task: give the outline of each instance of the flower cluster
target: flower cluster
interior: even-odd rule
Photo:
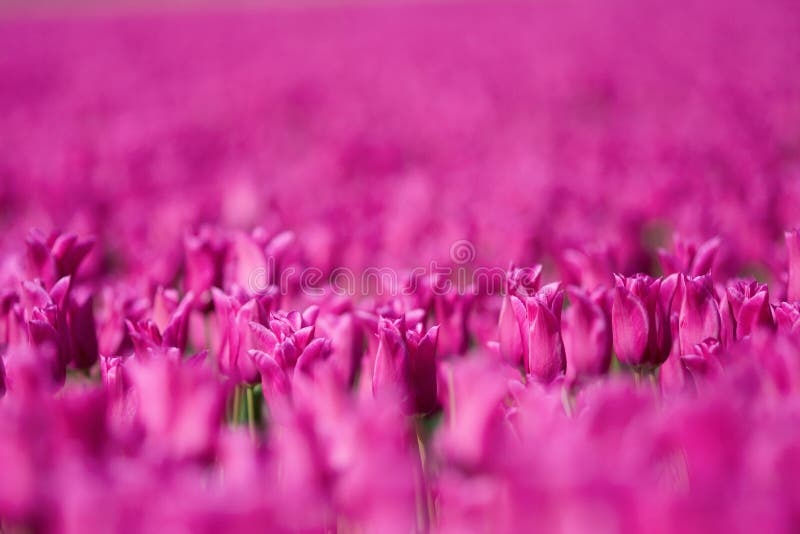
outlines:
[[[568,1],[513,4],[343,6],[204,13],[0,21],[0,77],[0,528],[0,532],[263,532],[342,533],[585,532],[800,532],[800,229],[800,149],[797,8],[789,1],[687,2],[678,9],[657,0]],[[335,292],[336,269],[363,271],[380,264],[393,271],[398,291]],[[421,274],[415,267],[433,261],[458,269]],[[502,278],[471,276],[483,267],[501,271]]]
[[[800,302],[790,295],[798,271],[800,230],[785,234],[790,253],[787,285],[772,290],[753,280],[713,278],[716,248],[706,257],[702,275],[688,261],[675,273],[657,276],[607,273],[609,282],[588,287],[556,281],[540,285],[542,267],[509,270],[504,293],[437,295],[423,289],[409,296],[353,300],[332,295],[249,293],[237,284],[241,233],[215,228],[221,249],[219,288],[184,275],[174,288],[144,287],[138,292],[115,292],[117,282],[83,274],[94,242],[71,234],[32,234],[5,270],[0,325],[0,451],[5,471],[0,483],[0,510],[5,526],[64,532],[162,528],[211,531],[221,528],[290,531],[400,531],[542,530],[634,532],[660,525],[669,531],[723,524],[735,531],[766,525],[779,532],[797,529],[796,481],[800,475]],[[199,273],[210,263],[187,247],[182,260],[184,273]],[[440,299],[463,313],[443,316]],[[670,272],[673,256],[662,254],[663,272]],[[269,240],[253,249],[268,256]],[[468,343],[441,343],[467,334]]]

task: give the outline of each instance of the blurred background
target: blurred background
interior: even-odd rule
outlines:
[[[615,271],[655,270],[654,248],[668,246],[674,231],[697,241],[720,235],[726,244],[721,254],[733,272],[767,272],[784,264],[782,230],[800,223],[800,76],[800,18],[796,1],[543,0],[527,2],[261,2],[40,0],[3,1],[0,21],[0,245],[17,244],[29,227],[68,229],[100,236],[107,270],[147,269],[157,278],[170,279],[183,236],[211,223],[246,230],[260,225],[269,234],[294,230],[308,262],[322,267],[382,265],[409,266],[448,256],[450,242],[464,238],[476,243],[478,264],[539,263],[558,267],[565,249],[576,248],[586,255],[607,255]]]

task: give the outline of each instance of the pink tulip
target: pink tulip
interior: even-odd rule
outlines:
[[[661,298],[662,280],[641,275],[631,278],[618,277],[611,311],[614,349],[617,357],[621,362],[632,366],[657,367],[668,357],[670,346],[669,318],[664,309]]]
[[[667,250],[659,249],[658,253],[664,275],[683,273],[693,277],[709,274],[713,267],[716,256],[722,242],[720,238],[716,237],[700,244],[684,240],[676,235],[674,239],[675,253],[671,254]]]
[[[730,304],[732,314],[735,319],[735,329],[736,339],[740,339],[760,329],[774,329],[775,326],[770,306],[768,289],[765,284],[759,284],[754,281],[741,281],[728,285],[726,292],[727,300]]]
[[[681,351],[686,352],[692,347],[709,339],[720,340],[721,322],[718,304],[714,296],[710,279],[707,275],[693,278],[688,276],[681,276],[682,300],[679,317],[679,339]]]
[[[800,229],[795,229],[790,231],[785,232],[785,239],[788,252],[788,261],[789,265],[788,272],[787,300],[791,302],[800,301]]]
[[[612,338],[611,327],[605,312],[591,297],[586,291],[573,287],[568,287],[567,292],[570,304],[563,314],[561,325],[562,334],[567,363],[567,377],[571,380],[575,380],[579,377],[602,375],[608,371],[611,359]]]
[[[546,285],[536,296],[529,298],[527,302],[528,322],[528,337],[526,365],[526,371],[536,380],[543,383],[549,383],[565,371],[566,361],[561,333],[560,317],[563,300],[563,291]]]

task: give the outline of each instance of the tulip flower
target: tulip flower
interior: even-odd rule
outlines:
[[[4,396],[7,388],[6,385],[6,378],[5,365],[3,361],[2,357],[0,357],[0,399]]]
[[[613,282],[613,275],[615,263],[611,247],[607,246],[587,246],[582,250],[568,249],[563,254],[563,258],[569,278],[582,288],[592,291],[600,287],[609,287]]]
[[[567,293],[570,305],[563,313],[561,328],[567,363],[567,377],[571,380],[575,380],[579,377],[601,375],[608,371],[611,359],[612,337],[611,327],[605,312],[597,302],[584,290],[569,286]]]
[[[187,234],[183,240],[185,260],[184,288],[202,298],[213,287],[221,287],[225,257],[228,245],[227,241],[211,227],[202,227],[197,234]]]
[[[785,333],[792,333],[800,331],[800,302],[791,303],[783,302],[774,308],[775,322],[778,330]]]
[[[504,360],[514,365],[519,365],[523,360],[524,349],[527,345],[527,341],[522,340],[528,336],[522,328],[526,321],[527,313],[523,299],[535,294],[539,287],[539,280],[541,272],[541,266],[537,265],[530,269],[515,269],[512,264],[506,276],[506,285],[501,307],[498,325],[498,341],[500,353]]]
[[[218,330],[220,334],[219,346],[216,352],[216,357],[220,372],[238,382],[253,384],[259,381],[259,372],[248,351],[256,346],[255,335],[250,323],[261,324],[266,321],[267,313],[262,303],[257,299],[250,299],[243,303],[214,288],[212,294],[214,309],[218,323]]]
[[[649,278],[646,274],[630,278],[617,276],[611,313],[612,319],[613,345],[617,358],[623,363],[636,367],[657,367],[667,358],[670,348],[670,339],[669,318],[663,307],[661,296],[662,280]]]
[[[468,290],[463,293],[456,291],[445,294],[435,294],[433,298],[433,320],[439,325],[439,350],[442,355],[464,354],[467,350],[469,345],[469,339],[468,322],[472,307],[472,293]]]
[[[788,272],[787,300],[791,302],[800,301],[800,229],[795,229],[790,231],[785,232],[785,238],[788,254],[788,261],[789,265]]]
[[[563,300],[563,292],[556,286],[551,285],[543,288],[535,296],[527,299],[528,331],[526,370],[536,381],[543,383],[550,383],[565,371],[566,361],[561,333],[561,311]]]
[[[407,330],[404,317],[394,321],[381,317],[379,328],[379,343],[375,359],[375,366],[372,378],[373,394],[378,394],[384,390],[394,390],[402,395],[404,405],[411,413],[427,413],[435,409],[437,398],[437,344],[439,327],[435,326],[424,332],[420,323],[415,329]]]
[[[527,343],[523,344],[523,338],[522,325],[524,325],[527,319],[527,311],[523,302],[517,296],[506,294],[503,298],[498,327],[499,348],[500,354],[504,360],[514,365],[518,365],[523,361],[524,347]]]
[[[759,329],[774,329],[775,325],[770,307],[768,289],[765,284],[759,284],[755,281],[740,281],[728,285],[726,292],[727,299],[735,322],[735,339],[741,339]]]
[[[89,369],[98,358],[98,350],[96,332],[93,316],[91,294],[86,290],[73,291],[71,278],[67,276],[56,282],[48,292],[39,282],[22,282],[21,304],[23,316],[27,324],[29,342],[35,347],[49,347],[48,351],[54,351],[55,359],[50,362],[54,380],[60,384],[64,380],[67,366],[80,369]]]
[[[154,300],[153,319],[141,320],[135,323],[128,320],[127,324],[129,333],[137,353],[141,355],[149,352],[154,349],[167,348],[176,348],[181,353],[186,350],[188,335],[188,325],[191,311],[195,301],[194,293],[187,293],[179,303],[175,299],[170,307],[175,307],[171,312],[167,310],[162,290],[158,290]]]
[[[164,454],[181,459],[204,457],[213,452],[224,407],[224,390],[206,367],[202,366],[202,360],[184,360],[161,356],[148,359],[135,358],[127,367],[130,373],[132,390],[137,393],[138,405],[136,415],[144,430],[147,446],[160,455]]]
[[[41,279],[47,288],[51,287],[56,281],[66,277],[74,277],[79,267],[94,246],[94,238],[80,238],[76,235],[68,233],[64,234],[55,233],[47,236],[36,230],[30,232],[26,240],[27,248],[27,257],[28,277]]]
[[[713,293],[710,277],[704,275],[697,277],[681,276],[682,301],[679,316],[679,340],[681,352],[686,352],[692,347],[709,339],[720,340],[721,323],[719,307]]]
[[[665,276],[677,273],[683,273],[693,277],[709,274],[713,268],[717,253],[722,242],[720,238],[716,237],[699,244],[685,240],[676,235],[674,239],[675,252],[673,254],[663,249],[658,250],[659,259]]]

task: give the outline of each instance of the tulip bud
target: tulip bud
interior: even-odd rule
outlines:
[[[740,281],[734,284],[729,285],[726,292],[727,298],[735,323],[735,339],[740,339],[750,334],[757,329],[774,329],[775,325],[770,308],[767,284],[759,284],[755,281]]]
[[[778,331],[789,334],[800,331],[800,303],[791,303],[783,302],[774,308],[775,321]]]
[[[522,361],[523,353],[523,326],[527,320],[527,313],[524,305],[520,299],[515,296],[506,294],[503,298],[498,327],[499,349],[500,353],[504,360],[513,365],[517,365]]]
[[[386,318],[381,318],[379,324],[379,343],[376,355],[372,386],[374,395],[383,388],[390,387],[403,388],[408,378],[408,353],[405,341],[403,337],[405,324],[403,319],[398,320],[396,324]]]
[[[204,226],[197,235],[185,235],[184,240],[185,270],[184,283],[185,291],[191,291],[200,297],[213,287],[222,287],[223,270],[227,243],[210,228]]]
[[[559,291],[550,302],[535,296],[528,300],[527,306],[530,325],[528,335],[528,352],[526,364],[526,370],[536,380],[543,383],[550,383],[565,371],[566,361],[560,327],[560,311],[563,300],[563,294]]]
[[[2,358],[0,356],[0,398],[3,397],[6,391],[5,365]]]
[[[594,376],[606,373],[610,365],[612,339],[610,326],[606,314],[600,306],[592,300],[586,291],[575,288],[568,288],[567,293],[571,304],[564,312],[561,325],[562,334],[567,363],[567,376],[573,380],[580,376]]]
[[[664,274],[668,275],[678,273],[683,273],[695,277],[711,273],[717,253],[722,241],[717,237],[700,244],[684,240],[675,235],[674,242],[674,254],[662,249],[658,251],[659,258]]]
[[[787,301],[791,302],[800,301],[800,228],[785,232],[785,240],[787,245],[789,266],[788,273]]]
[[[618,275],[612,307],[613,346],[618,359],[626,365],[655,367],[663,363],[669,354],[670,340],[669,319],[662,305],[661,279],[653,279],[644,275],[640,275],[632,278],[624,278]]]
[[[713,294],[713,290],[709,276],[705,275],[693,278],[688,276],[681,276],[682,302],[679,315],[679,335],[680,349],[683,354],[688,351],[695,345],[701,343],[710,338],[720,340],[721,322],[718,304]]]
[[[436,408],[437,400],[437,349],[439,326],[434,326],[423,336],[420,331],[413,330],[407,331],[407,342],[409,357],[409,377],[413,400],[415,413],[430,413]]]

